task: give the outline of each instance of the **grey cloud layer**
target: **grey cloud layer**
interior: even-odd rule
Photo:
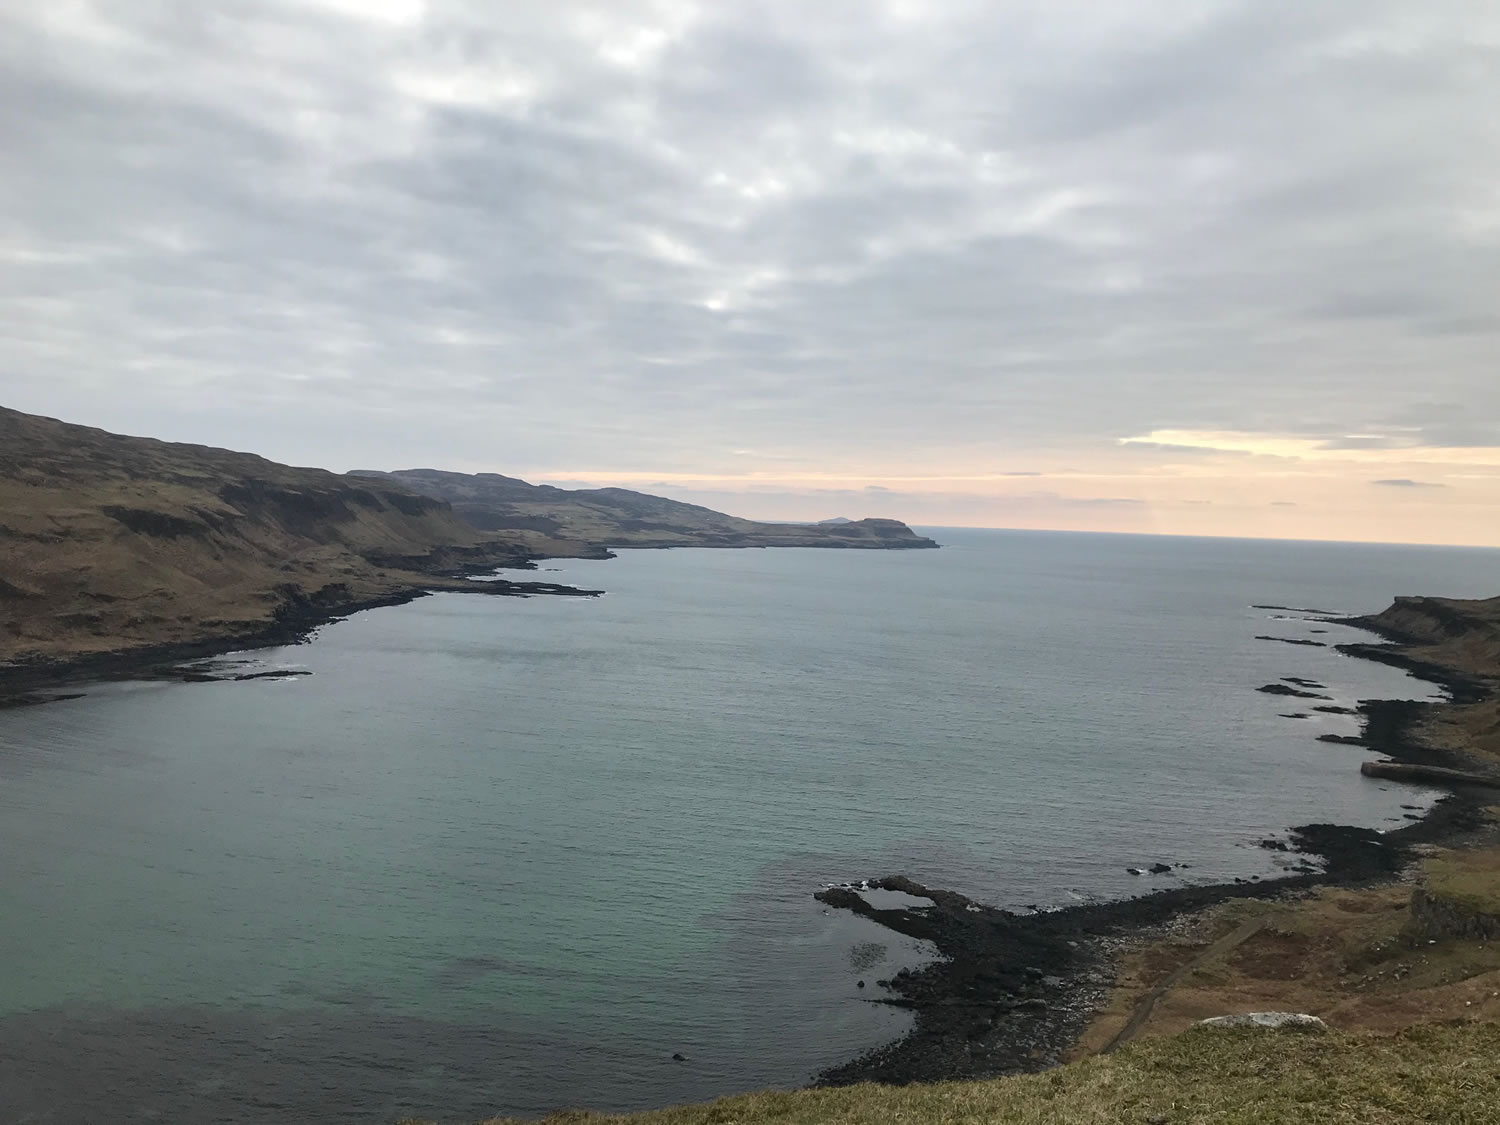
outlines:
[[[843,467],[958,456],[1003,467],[1038,450],[1080,451],[1153,429],[1297,429],[1446,444],[1500,444],[1496,277],[1500,277],[1499,20],[1481,0],[1138,3],[836,2],[528,4],[400,0],[36,5],[0,0],[0,372],[7,402],[90,421],[238,444],[305,461],[719,472],[836,460]]]

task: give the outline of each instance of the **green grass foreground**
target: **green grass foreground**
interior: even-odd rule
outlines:
[[[1205,1122],[1251,1125],[1433,1122],[1448,1125],[1500,1124],[1500,1025],[1488,1023],[1414,1027],[1390,1037],[1324,1032],[1196,1028],[1176,1037],[1147,1040],[1113,1055],[1098,1057],[1045,1073],[979,1082],[947,1083],[897,1088],[867,1085],[846,1088],[742,1095],[707,1104],[622,1116],[575,1112],[548,1116],[548,1125],[599,1125],[623,1121],[635,1125],[732,1125],[902,1122],[906,1125],[957,1125],[961,1123],[1058,1123],[1168,1125]]]

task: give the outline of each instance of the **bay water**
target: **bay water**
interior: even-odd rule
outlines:
[[[1291,675],[1323,683],[1335,704],[1436,693],[1395,669],[1259,635],[1333,643],[1370,637],[1313,617],[1378,611],[1399,593],[1487,596],[1500,592],[1500,552],[1469,549],[931,529],[942,551],[637,551],[608,562],[550,562],[538,577],[609,591],[597,600],[439,595],[327,626],[309,644],[224,658],[238,669],[311,671],[298,679],[211,684],[132,683],[91,686],[85,698],[0,714],[0,1121],[471,1121],[569,1106],[624,1110],[806,1081],[817,1071],[903,1033],[906,1016],[871,1002],[874,981],[927,956],[919,944],[815,903],[821,885],[898,872],[1017,910],[1274,872],[1289,859],[1255,842],[1309,820],[1392,828],[1432,794],[1359,776],[1366,750],[1316,742],[1318,733],[1355,733],[1357,721],[1254,690]],[[1154,862],[1190,865],[1164,877],[1128,874]]]

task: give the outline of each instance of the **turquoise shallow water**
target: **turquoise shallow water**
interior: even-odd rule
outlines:
[[[1288,674],[1323,681],[1337,701],[1430,694],[1402,673],[1319,649],[1255,640],[1260,633],[1336,641],[1356,633],[1250,607],[1257,602],[1355,613],[1381,608],[1395,593],[1492,594],[1500,577],[1500,553],[1470,550],[939,530],[942,552],[636,551],[606,563],[560,563],[542,577],[608,589],[598,601],[441,596],[356,616],[303,645],[240,658],[315,674],[281,683],[101,685],[84,699],[0,715],[0,1061],[0,1120],[383,1120],[414,1112],[449,1121],[574,1104],[626,1109],[768,1085],[789,1085],[902,1031],[902,1016],[864,1002],[854,984],[921,957],[914,944],[821,908],[809,896],[823,883],[899,871],[1002,904],[1058,904],[1143,890],[1125,867],[1160,860],[1192,864],[1181,876],[1204,881],[1275,871],[1254,839],[1312,819],[1392,826],[1419,794],[1358,777],[1361,750],[1316,743],[1316,733],[1354,731],[1352,718],[1281,719],[1299,703],[1252,690]]]

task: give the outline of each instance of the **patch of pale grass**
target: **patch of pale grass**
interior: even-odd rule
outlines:
[[[901,1087],[863,1085],[841,1089],[751,1094],[624,1117],[571,1111],[546,1118],[547,1125],[858,1125],[899,1122],[903,1125],[1188,1125],[1319,1125],[1325,1123],[1372,1125],[1423,1122],[1451,1125],[1500,1125],[1500,1024],[1416,1027],[1386,1038],[1330,1032],[1194,1029],[1178,1036],[1144,1041],[1113,1055],[1090,1059],[1042,1074],[985,1081]]]
[[[1424,866],[1427,885],[1433,895],[1456,902],[1471,910],[1487,914],[1500,914],[1500,850],[1488,848],[1466,851],[1450,851],[1441,857],[1428,860]]]

